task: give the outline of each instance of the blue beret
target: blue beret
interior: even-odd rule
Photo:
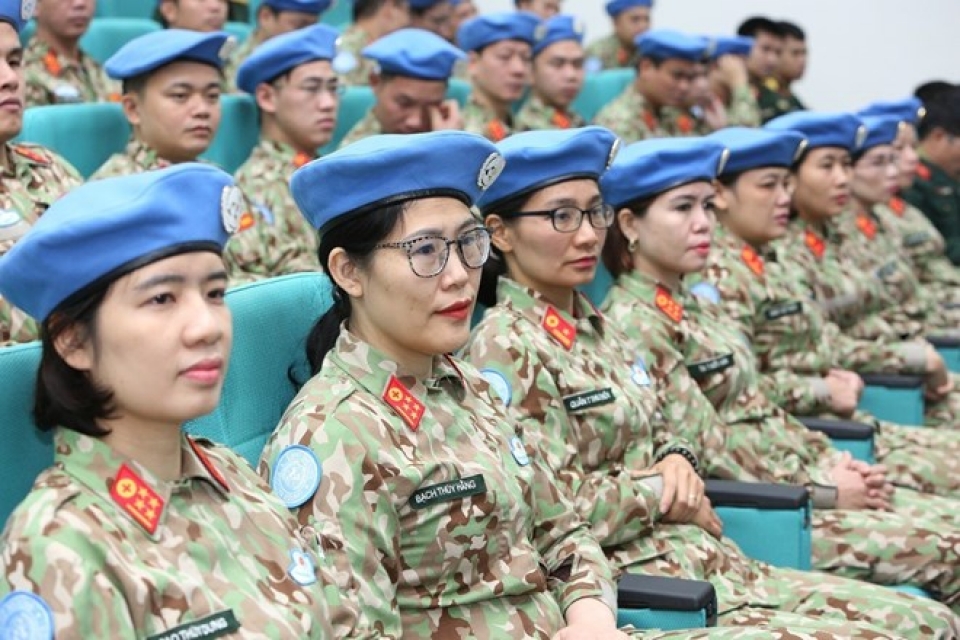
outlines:
[[[436,5],[444,0],[409,0],[409,6],[413,9],[418,9],[420,10],[427,9]]]
[[[0,0],[0,20],[9,23],[19,33],[28,20],[32,18],[37,0]]]
[[[638,200],[655,196],[674,188],[696,181],[713,181],[722,170],[728,153],[725,146],[711,139],[702,137],[653,139],[631,144],[621,152],[601,179],[601,188],[605,201],[618,208]]]
[[[661,59],[682,59],[697,62],[702,60],[707,49],[708,42],[704,37],[666,29],[655,29],[644,33],[636,37],[634,42],[641,57],[651,57]]]
[[[299,12],[319,15],[331,7],[332,0],[261,0],[260,5],[264,5],[269,6],[277,11],[286,11]]]
[[[295,171],[290,181],[291,193],[301,212],[314,227],[322,231],[344,216],[362,214],[378,207],[413,199],[432,197],[454,197],[471,206],[497,177],[503,167],[503,158],[494,145],[484,137],[467,132],[450,130],[416,134],[371,136],[313,161]]]
[[[242,62],[237,71],[237,86],[244,92],[253,94],[259,84],[270,81],[291,69],[303,64],[318,60],[332,60],[336,54],[336,43],[341,34],[335,29],[323,24],[318,24],[273,37],[261,44]]]
[[[562,41],[575,41],[582,44],[585,31],[582,21],[572,15],[557,15],[541,23],[535,30],[535,40],[532,51],[534,57],[552,44]]]
[[[791,167],[806,147],[806,140],[801,134],[791,131],[780,131],[740,127],[729,127],[713,132],[708,138],[725,146],[729,151],[729,156],[721,175],[733,175],[750,170],[765,167]]]
[[[0,259],[0,294],[36,319],[43,320],[69,297],[108,275],[112,281],[127,271],[178,253],[205,250],[220,253],[232,232],[236,230],[244,207],[243,197],[230,175],[210,165],[194,163],[181,163],[165,169],[89,182],[76,188],[54,202],[28,233]]]
[[[149,72],[175,61],[186,60],[199,62],[222,68],[225,60],[232,50],[231,44],[236,41],[226,32],[202,32],[180,29],[164,29],[151,32],[133,39],[124,45],[105,62],[104,67],[110,77],[123,80]]]
[[[590,126],[582,128],[565,130],[538,130],[512,135],[496,145],[508,165],[497,181],[483,196],[479,205],[483,211],[490,211],[505,200],[527,194],[550,185],[578,178],[591,178],[597,181],[610,164],[620,147],[619,139],[612,131],[599,126]]]
[[[535,14],[523,11],[508,12],[480,15],[464,22],[458,30],[457,41],[461,49],[465,51],[477,51],[489,45],[505,40],[518,40],[533,45],[535,30],[541,19]]]
[[[457,62],[466,58],[466,54],[443,38],[430,31],[414,28],[406,28],[391,33],[378,39],[360,51],[362,55],[377,62],[381,73],[410,77],[434,81],[447,81],[452,74]]]
[[[853,153],[859,150],[863,143],[867,134],[867,130],[859,118],[849,113],[831,113],[804,111],[797,111],[775,118],[766,123],[765,127],[774,130],[791,130],[806,136],[809,149],[824,147],[837,147],[844,148]]]
[[[916,125],[925,116],[926,112],[922,102],[917,98],[912,96],[901,100],[874,102],[858,112],[857,115],[861,117],[874,116],[885,116],[896,117],[905,122]]]
[[[754,43],[754,38],[742,36],[718,36],[709,38],[704,56],[712,61],[725,55],[749,56]]]
[[[653,0],[613,0],[606,3],[606,11],[610,17],[615,17],[621,13],[631,8],[638,7],[643,7],[652,8],[653,4]]]
[[[893,144],[899,133],[902,120],[896,117],[869,116],[860,118],[867,131],[867,135],[858,151],[864,152],[876,146]]]

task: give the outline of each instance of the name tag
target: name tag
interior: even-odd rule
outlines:
[[[410,498],[409,503],[413,509],[424,509],[436,504],[458,500],[471,496],[486,493],[486,487],[484,477],[480,474],[467,477],[418,489]]]
[[[202,640],[210,638],[218,638],[236,632],[241,627],[232,610],[228,609],[211,615],[196,621],[184,624],[177,627],[148,637],[147,640]]]
[[[594,390],[570,396],[563,397],[563,403],[568,413],[572,413],[599,406],[605,405],[613,402],[615,398],[611,388],[603,388],[605,389]]]
[[[769,307],[764,314],[767,320],[774,320],[798,314],[802,311],[802,302],[798,301],[780,304]]]
[[[733,354],[727,354],[714,359],[693,363],[688,366],[688,370],[693,378],[698,381],[714,373],[722,372],[733,365]]]
[[[903,246],[908,247],[915,247],[924,244],[929,239],[930,235],[925,232],[915,232],[905,236],[903,240]]]
[[[880,279],[885,279],[894,274],[897,270],[897,262],[890,262],[879,268],[876,272],[876,276]]]

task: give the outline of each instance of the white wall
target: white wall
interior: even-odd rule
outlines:
[[[796,91],[809,106],[820,109],[852,109],[876,99],[895,98],[909,94],[917,84],[933,79],[960,82],[960,39],[956,36],[960,21],[960,1],[956,0],[756,0],[656,0],[653,18],[655,25],[708,34],[733,32],[746,16],[761,15],[795,22],[806,30],[811,53],[806,79],[796,85]],[[564,12],[580,15],[586,21],[588,41],[610,31],[603,0],[564,0]],[[474,0],[482,11],[506,10],[513,7],[513,0]]]

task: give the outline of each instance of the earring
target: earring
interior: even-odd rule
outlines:
[[[635,237],[634,239],[629,239],[627,248],[631,253],[635,251],[637,247],[638,243],[638,241]]]

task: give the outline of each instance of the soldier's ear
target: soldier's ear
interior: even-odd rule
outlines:
[[[500,216],[496,214],[491,214],[485,217],[484,222],[485,226],[490,230],[492,244],[502,253],[508,253],[512,252],[512,236],[508,227]]]
[[[58,354],[70,367],[79,371],[89,371],[92,367],[95,357],[91,340],[88,331],[77,324],[73,323],[57,335],[53,345]]]
[[[257,85],[255,92],[255,99],[258,107],[261,111],[272,114],[275,114],[277,110],[276,103],[276,95],[277,91],[275,87],[268,83],[264,82]]]
[[[343,248],[337,247],[331,251],[327,264],[328,271],[332,280],[349,295],[354,298],[362,297],[364,287],[361,271]]]
[[[138,126],[141,121],[141,115],[139,111],[140,104],[140,95],[134,91],[129,91],[121,96],[121,105],[124,114],[129,123],[133,126]]]
[[[717,210],[722,211],[726,211],[730,209],[730,199],[733,194],[731,188],[718,181],[714,181],[715,193],[714,203]]]
[[[621,231],[627,242],[637,238],[640,234],[639,226],[641,218],[633,213],[629,208],[624,207],[618,210],[616,223]]]

